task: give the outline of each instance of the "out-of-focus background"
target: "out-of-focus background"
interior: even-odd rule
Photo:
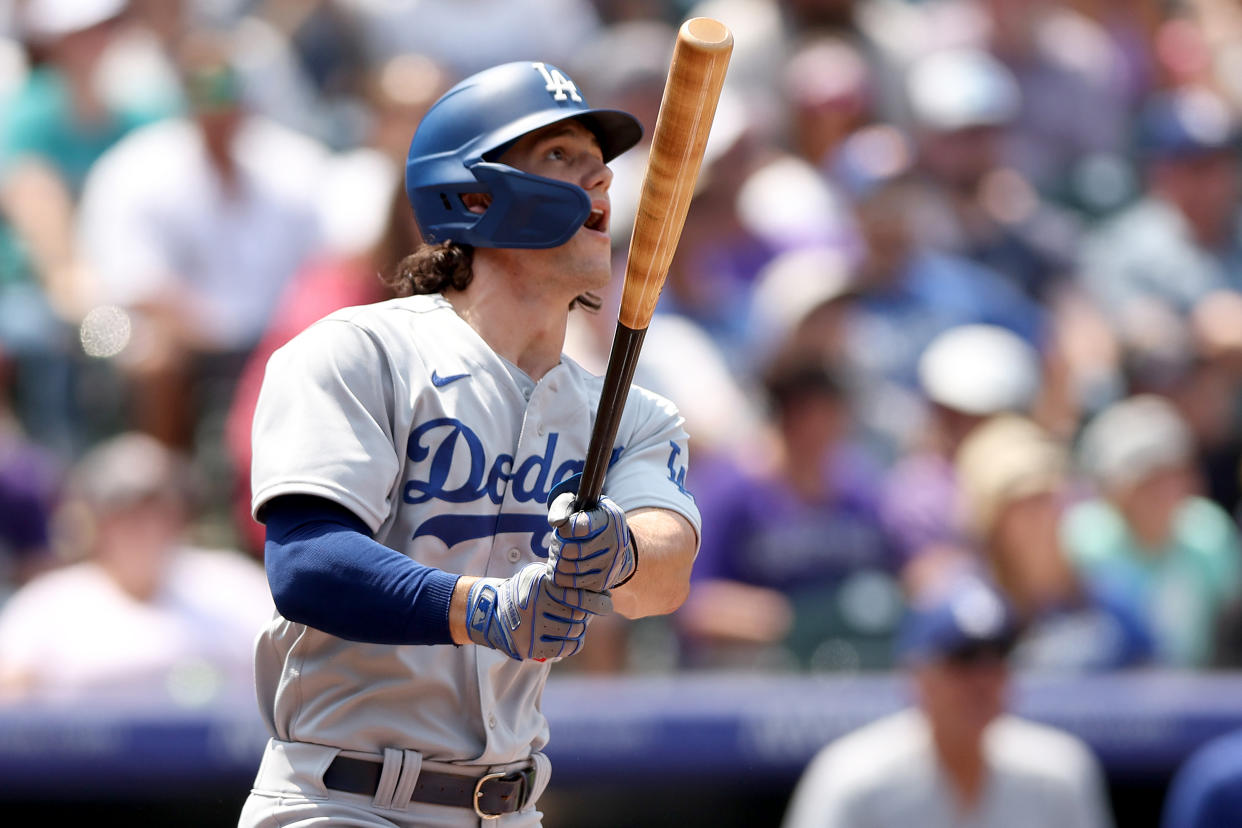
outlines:
[[[973,572],[1001,589],[1023,624],[1008,676],[1012,711],[1079,736],[1100,762],[1117,825],[1159,825],[1173,779],[1199,747],[1242,726],[1242,561],[1238,525],[1242,470],[1242,6],[1227,0],[0,0],[0,811],[51,825],[109,813],[130,824],[234,824],[265,739],[250,682],[250,639],[272,610],[261,565],[262,532],[248,516],[249,422],[267,354],[332,309],[387,297],[381,280],[417,238],[400,186],[406,145],[424,109],[459,77],[497,62],[531,58],[564,68],[595,106],[620,106],[653,127],[677,25],[689,16],[715,16],[733,29],[736,47],[695,198],[644,352],[637,379],[680,405],[692,436],[688,487],[704,515],[692,597],[671,617],[595,624],[583,654],[557,667],[546,694],[556,772],[544,805],[548,826],[778,825],[801,769],[820,746],[913,700],[893,647],[906,606],[949,573]],[[615,161],[613,233],[619,286],[645,159],[643,145]],[[616,291],[599,317],[575,315],[567,352],[601,372],[615,321]],[[608,699],[609,720],[590,720],[574,708],[583,693]]]

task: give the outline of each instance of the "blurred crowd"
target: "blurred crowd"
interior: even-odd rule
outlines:
[[[700,0],[0,0],[0,695],[114,686],[135,675],[187,700],[248,677],[249,637],[271,610],[262,570],[262,528],[249,517],[250,419],[267,355],[308,324],[336,308],[387,298],[382,278],[419,239],[400,184],[407,143],[426,106],[464,74],[510,59],[546,60],[571,74],[592,105],[625,108],[653,128],[677,27],[687,16],[712,16],[731,26],[736,46],[694,200],[636,378],[681,406],[692,438],[688,486],[705,519],[690,601],[670,618],[596,623],[588,648],[565,670],[891,670],[903,615],[924,596],[962,578],[992,584],[1017,619],[1011,663],[1029,670],[1206,669],[1242,666],[1242,428],[1242,8],[1230,0]],[[613,162],[614,291],[601,314],[574,314],[567,353],[597,372],[606,363],[647,145]]]

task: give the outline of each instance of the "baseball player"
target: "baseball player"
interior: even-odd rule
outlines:
[[[428,111],[412,140],[406,170],[407,193],[426,243],[400,264],[397,275],[409,296],[332,313],[276,352],[269,362],[253,424],[253,511],[266,526],[265,560],[277,613],[256,644],[256,678],[261,710],[272,734],[239,823],[247,828],[314,825],[392,826],[539,825],[536,799],[549,781],[549,762],[540,751],[550,737],[539,699],[552,663],[578,651],[591,618],[614,610],[629,618],[671,612],[684,600],[698,540],[699,514],[684,485],[688,438],[673,404],[638,387],[630,391],[598,507],[580,511],[573,495],[574,475],[582,468],[602,381],[561,354],[569,311],[610,282],[609,160],[638,142],[642,127],[626,112],[589,108],[573,81],[551,64],[519,61],[485,70],[457,84]]]

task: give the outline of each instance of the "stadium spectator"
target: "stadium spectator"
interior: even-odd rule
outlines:
[[[1114,217],[1104,222],[1083,239],[1079,267],[1083,285],[1108,315],[1124,330],[1129,315],[1141,310],[1147,302],[1158,302],[1179,315],[1188,315],[1211,292],[1221,290],[1242,291],[1242,241],[1237,231],[1242,180],[1238,153],[1239,127],[1236,115],[1219,95],[1204,87],[1185,87],[1155,94],[1146,100],[1135,124],[1135,152],[1145,177],[1142,198]]]
[[[0,604],[15,590],[39,573],[58,563],[53,553],[51,537],[51,519],[59,497],[62,471],[60,460],[44,447],[30,438],[12,409],[9,392],[12,386],[12,360],[0,345]]]
[[[1001,413],[1030,413],[1042,390],[1042,367],[1040,353],[1013,332],[995,325],[972,324],[950,328],[934,338],[920,357],[918,367],[919,387],[927,405],[923,428],[918,430],[920,441],[907,447],[886,472],[880,508],[886,526],[899,544],[904,563],[941,546],[961,548],[969,545],[966,529],[960,520],[955,455],[964,438],[988,418]]]
[[[977,427],[962,442],[955,456],[961,508],[973,548],[979,553],[989,574],[1013,606],[1022,630],[1012,658],[1013,664],[1020,669],[1073,671],[1108,670],[1147,665],[1155,661],[1154,642],[1146,614],[1108,579],[1078,574],[1061,545],[1060,530],[1064,510],[1076,494],[1069,466],[1069,451],[1035,422],[1012,413],[993,417]]]
[[[984,14],[980,44],[1012,72],[1023,102],[1007,140],[1009,162],[1040,191],[1093,213],[1116,206],[1119,199],[1129,195],[1124,174],[1107,173],[1124,165],[1124,143],[1132,109],[1155,83],[1153,59],[1138,20],[1149,0],[1127,0],[1121,9],[1095,10],[1111,24],[1111,28],[1093,18],[1084,7],[1100,3],[1058,2],[1027,3],[1010,0],[983,0],[978,5]],[[1114,183],[1101,187],[1102,178]]]
[[[833,164],[834,177],[852,197],[859,230],[862,256],[857,268],[855,311],[848,344],[850,364],[860,383],[855,390],[863,420],[869,424],[879,440],[888,442],[889,457],[905,448],[922,418],[917,372],[918,360],[929,343],[941,332],[959,325],[983,323],[1008,328],[1038,348],[1046,327],[1043,309],[999,273],[961,257],[938,251],[916,236],[913,227],[912,150],[908,139],[890,126],[868,127],[847,139]]]
[[[14,10],[14,23],[32,67],[19,87],[8,96],[0,95],[0,269],[0,340],[16,360],[17,410],[26,430],[67,458],[86,443],[76,418],[82,417],[77,391],[81,371],[75,360],[74,326],[86,311],[85,295],[89,285],[75,238],[78,204],[84,180],[92,164],[127,132],[168,112],[157,102],[138,99],[118,102],[104,94],[100,67],[126,9],[126,0],[31,0]]]
[[[912,680],[917,703],[906,709],[873,722],[825,746],[806,767],[791,797],[783,821],[784,828],[851,828],[855,826],[935,828],[966,825],[1019,827],[1102,828],[1112,822],[1098,761],[1077,737],[1006,713],[1009,671],[1005,659],[1014,639],[1015,621],[1000,596],[975,578],[948,574],[915,597],[901,630],[900,661]]]
[[[1179,667],[1206,667],[1215,657],[1217,627],[1220,616],[1242,589],[1242,560],[1237,527],[1232,517],[1202,495],[1200,474],[1194,463],[1193,438],[1184,420],[1167,400],[1154,395],[1138,395],[1113,404],[1086,424],[1078,446],[1078,460],[1097,487],[1097,496],[1074,505],[1065,517],[1062,542],[1083,577],[1105,584],[1145,617],[1155,641],[1158,662]]]
[[[875,506],[877,471],[853,438],[854,424],[840,379],[818,354],[784,354],[776,359],[765,380],[777,442],[761,468],[716,468],[699,490],[699,508],[708,510],[690,596],[677,618],[688,666],[847,669],[887,667],[890,643],[900,604],[893,550],[880,525]]]
[[[227,36],[208,34],[187,40],[178,57],[191,114],[138,129],[110,150],[92,170],[83,195],[80,224],[84,252],[95,275],[100,300],[126,309],[130,336],[119,349],[118,362],[131,380],[132,424],[174,446],[188,449],[203,438],[202,427],[217,429],[243,361],[259,339],[288,280],[322,242],[314,195],[323,175],[326,152],[322,146],[247,110]]]
[[[576,49],[598,29],[600,21],[593,4],[584,0],[477,0],[467,14],[457,5],[423,0],[377,3],[366,0],[336,0],[337,10],[359,35],[366,60],[375,66],[399,54],[423,54],[448,67],[458,79],[498,63],[538,56],[542,60],[565,68]]]
[[[941,49],[915,61],[908,71],[907,82],[916,151],[914,227],[920,238],[938,249],[958,255],[996,271],[1035,300],[1050,298],[1069,273],[1078,229],[1067,213],[1048,205],[1027,178],[1013,166],[1006,152],[1024,105],[1017,78],[1007,67],[981,48]]]
[[[126,432],[95,447],[70,471],[64,516],[73,522],[86,559],[37,576],[12,596],[0,612],[0,695],[7,699],[76,700],[100,704],[108,701],[167,700],[201,704],[220,695],[247,699],[253,692],[253,639],[273,610],[263,568],[234,552],[193,548],[186,535],[192,508],[189,469],[184,460],[149,436]]]
[[[806,41],[791,55],[782,72],[782,87],[789,113],[789,143],[792,153],[818,168],[829,162],[844,139],[872,120],[872,81],[866,61],[857,48],[844,38],[821,36]]]

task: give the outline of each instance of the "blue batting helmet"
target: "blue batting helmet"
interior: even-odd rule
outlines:
[[[456,84],[428,110],[414,134],[406,161],[406,191],[424,239],[431,243],[453,241],[480,247],[547,248],[565,244],[589,217],[590,197],[577,185],[526,173],[496,161],[499,156],[523,135],[563,120],[577,119],[597,136],[605,163],[637,143],[642,134],[642,127],[632,115],[618,110],[589,108],[573,81],[553,65],[537,62],[512,62],[484,70]],[[487,193],[492,199],[484,215],[470,212],[460,198],[465,193]]]

